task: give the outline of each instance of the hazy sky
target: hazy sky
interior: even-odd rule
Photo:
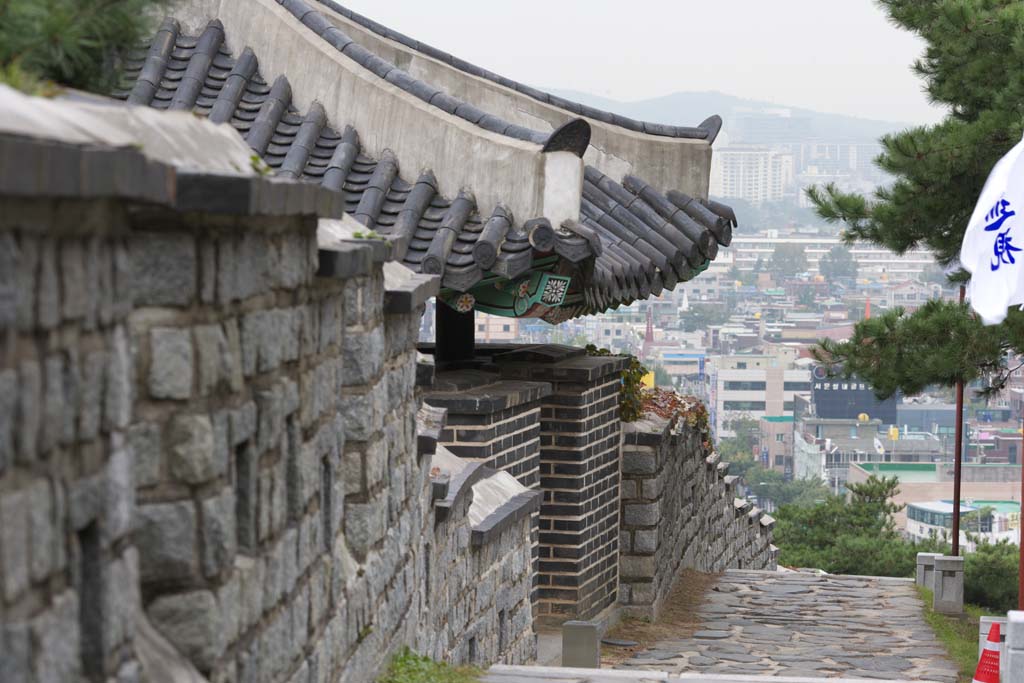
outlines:
[[[678,91],[716,90],[733,95],[819,110],[908,123],[927,123],[941,118],[942,112],[929,104],[909,66],[924,48],[920,39],[893,26],[873,0],[386,0],[339,0],[343,4],[397,30],[508,77],[537,86],[581,90],[619,100],[645,99]]]

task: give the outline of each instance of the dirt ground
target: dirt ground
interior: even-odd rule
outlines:
[[[656,623],[638,619],[625,619],[604,637],[637,641],[638,645],[630,647],[619,647],[602,645],[602,667],[612,667],[632,657],[637,652],[658,641],[687,638],[700,628],[700,622],[696,615],[705,595],[717,581],[719,574],[707,574],[684,568],[677,581],[675,588],[663,606]]]

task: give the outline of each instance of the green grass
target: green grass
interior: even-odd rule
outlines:
[[[480,670],[470,667],[453,667],[443,663],[438,663],[427,657],[419,655],[404,647],[392,660],[388,670],[376,683],[477,683],[481,674]]]
[[[932,590],[917,585],[918,593],[924,604],[924,617],[959,669],[959,683],[971,683],[978,661],[978,639],[980,616],[1000,616],[976,605],[964,604],[965,613],[960,616],[950,616],[937,613],[932,610],[933,598]]]

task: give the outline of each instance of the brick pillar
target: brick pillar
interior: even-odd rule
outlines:
[[[487,467],[510,473],[523,485],[534,490],[540,490],[540,459],[541,401],[551,393],[551,386],[546,383],[501,379],[497,374],[476,370],[456,370],[437,373],[433,386],[424,396],[425,403],[447,409],[447,420],[438,442],[460,457],[483,463]],[[538,536],[538,514],[533,512],[531,523],[532,558],[534,585],[532,600],[536,605],[536,584],[539,555]]]
[[[540,483],[543,493],[540,520],[539,617],[547,621],[592,618],[617,600],[618,569],[620,456],[622,433],[618,410],[621,373],[628,361],[621,357],[588,357],[582,349],[552,345],[525,347],[497,355],[493,360],[505,379],[550,382],[553,392],[542,400],[541,420]]]

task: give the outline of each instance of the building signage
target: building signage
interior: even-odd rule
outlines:
[[[894,424],[898,421],[896,408],[898,401],[896,396],[881,402],[876,398],[870,386],[857,378],[846,379],[838,377],[829,377],[825,368],[815,367],[812,373],[812,398],[815,404],[817,417],[829,419],[849,419],[856,420],[860,414],[867,414],[870,420],[879,419],[885,424]]]

